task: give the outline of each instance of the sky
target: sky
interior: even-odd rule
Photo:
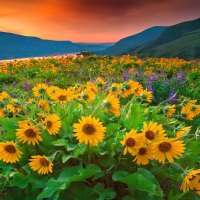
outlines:
[[[195,19],[200,17],[200,0],[0,0],[0,31],[9,32],[29,36],[36,36],[44,39],[61,40],[69,40],[75,42],[99,43],[104,42],[115,42],[127,36],[135,34],[153,26],[163,25],[168,26],[181,22]]]

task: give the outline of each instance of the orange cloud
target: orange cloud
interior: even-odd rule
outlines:
[[[36,0],[32,1],[18,0],[14,0],[10,1],[6,0],[0,0],[0,31],[6,31],[26,35],[37,36],[43,38],[57,40],[69,40],[77,42],[83,41],[86,42],[114,42],[126,36],[134,34],[149,27],[157,25],[169,25],[199,17],[200,4],[198,0],[168,0],[164,1],[156,0]]]

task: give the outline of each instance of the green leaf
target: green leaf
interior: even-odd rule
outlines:
[[[23,189],[27,187],[29,182],[29,177],[22,174],[22,173],[16,172],[18,173],[14,173],[13,178],[12,182],[11,180],[11,185],[17,187],[18,187]]]
[[[17,126],[18,127],[15,120],[14,119],[2,118],[0,116],[0,131],[2,132],[2,136],[1,137],[6,140],[9,141],[14,140],[15,138],[15,134]]]
[[[114,181],[118,181],[127,184],[130,189],[134,189],[144,191],[161,197],[162,196],[162,192],[160,188],[156,185],[157,182],[155,178],[151,173],[144,169],[139,169],[138,172],[132,174],[128,174],[127,172],[122,171],[118,171],[114,173],[112,178],[113,178]]]
[[[128,111],[127,117],[123,119],[124,126],[129,130],[138,128],[138,126],[141,126],[144,120],[144,110],[142,106],[142,105],[135,103],[131,103]]]
[[[68,141],[65,139],[59,139],[57,140],[52,142],[53,145],[56,146],[63,146],[67,148],[68,144]]]
[[[89,165],[85,168],[79,165],[79,166],[70,167],[68,168],[64,168],[59,177],[57,178],[59,179],[50,179],[47,184],[45,189],[40,193],[37,199],[48,198],[50,198],[54,193],[68,188],[72,182],[76,182],[83,181],[88,178],[93,176],[96,174],[101,172],[101,169],[97,166],[92,164],[90,165]]]

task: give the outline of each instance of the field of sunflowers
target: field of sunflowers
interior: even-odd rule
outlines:
[[[58,200],[161,200],[198,200],[200,196],[200,105],[200,60],[186,61],[181,59],[151,58],[141,59],[135,56],[109,57],[100,57],[92,55],[85,57],[69,57],[20,60],[0,62],[0,199],[11,200],[39,200],[43,199]]]

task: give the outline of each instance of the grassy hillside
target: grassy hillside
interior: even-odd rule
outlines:
[[[138,54],[141,56],[146,56],[167,57],[180,57],[189,59],[193,58],[197,58],[200,57],[200,19],[195,20],[182,23],[172,26],[169,27],[164,31],[157,37],[147,42],[141,46],[134,49],[131,53],[132,54]]]
[[[61,41],[45,40],[35,37],[29,37],[10,33],[2,32],[0,32],[0,59],[20,58],[25,57],[45,56],[52,55],[55,53],[61,54],[78,52],[79,51],[91,51],[102,50],[108,47],[106,44],[84,44],[74,43],[70,41]]]
[[[122,39],[116,43],[112,46],[108,48],[101,52],[99,52],[99,54],[106,55],[120,55],[124,53],[127,53],[130,49],[134,49],[133,48],[143,44],[148,41],[157,36],[163,31],[167,28],[163,26],[157,26],[150,28],[145,30],[145,31],[139,33]]]

